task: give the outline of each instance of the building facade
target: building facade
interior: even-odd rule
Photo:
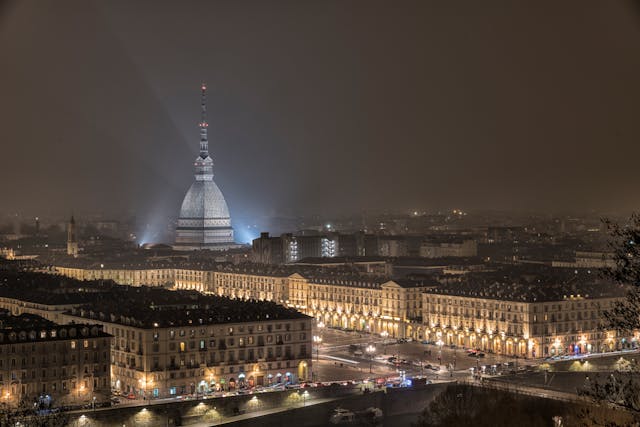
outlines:
[[[111,336],[103,331],[100,325],[81,323],[70,325],[59,325],[52,322],[41,323],[30,326],[9,326],[5,323],[0,330],[0,390],[4,403],[17,409],[21,403],[30,405],[38,403],[44,406],[56,406],[89,402],[101,402],[108,401],[111,391],[110,370],[110,348]]]
[[[450,239],[447,241],[424,241],[420,247],[420,257],[429,258],[464,257],[473,257],[477,256],[477,241],[470,239]]]
[[[608,289],[602,285],[591,287],[589,292],[560,292],[563,285],[552,285],[554,278],[547,278],[533,286],[522,283],[524,277],[515,277],[513,283],[495,284],[480,282],[464,287],[459,281],[495,274],[490,271],[470,271],[457,275],[446,274],[428,283],[388,279],[376,276],[347,274],[340,268],[304,271],[304,266],[287,268],[251,265],[247,266],[229,266],[215,270],[176,269],[164,277],[174,277],[173,286],[231,298],[266,300],[297,309],[327,326],[379,334],[385,332],[391,337],[430,341],[510,355],[537,357],[612,350],[636,345],[638,336],[623,336],[601,329],[602,312],[623,298],[623,293],[602,293],[596,289]],[[76,269],[63,271],[78,278],[94,277],[96,272]],[[160,277],[160,272],[155,270],[139,277]],[[113,273],[112,277],[117,278],[122,273]],[[514,293],[512,286],[517,286],[518,292]],[[580,277],[577,281],[590,279]]]
[[[280,383],[294,382],[311,379],[311,318],[281,319],[272,321],[238,322],[189,324],[166,327],[161,321],[155,325],[136,325],[134,320],[124,317],[101,320],[99,311],[93,314],[77,309],[65,316],[67,321],[79,321],[88,316],[114,336],[111,351],[112,388],[123,393],[154,398],[232,390],[242,387],[264,386]]]
[[[312,380],[311,333],[313,319],[292,309],[267,301],[246,301],[182,290],[173,291],[154,287],[137,287],[103,284],[99,281],[74,283],[76,287],[64,289],[76,300],[68,301],[66,296],[60,293],[51,295],[50,288],[60,289],[56,283],[50,283],[44,288],[37,280],[29,282],[22,290],[0,288],[0,306],[17,315],[29,313],[64,324],[65,328],[73,324],[93,324],[109,339],[100,344],[99,362],[110,365],[110,387],[137,397],[162,397],[234,389],[240,387]],[[75,332],[68,332],[69,338],[87,336],[83,328]],[[95,349],[94,344],[82,340],[81,348]],[[89,357],[93,361],[93,352]]]
[[[524,301],[520,299],[500,298],[496,296],[475,297],[426,291],[423,295],[423,324],[418,331],[418,338],[448,346],[453,345],[464,348],[472,348],[495,353],[529,358],[611,351],[635,346],[639,337],[635,334],[629,337],[619,336],[615,331],[603,330],[601,323],[603,311],[612,308],[622,297],[588,297],[577,295],[564,295],[544,301]]]
[[[146,285],[172,287],[183,290],[192,290],[224,297],[272,301],[285,306],[294,308],[307,315],[323,321],[327,326],[358,330],[374,333],[387,332],[390,337],[402,338],[410,336],[416,328],[413,324],[420,319],[422,302],[420,292],[434,285],[408,281],[391,281],[384,277],[347,275],[340,268],[332,267],[325,270],[326,274],[316,274],[314,269],[308,274],[301,268],[302,273],[296,273],[299,267],[275,268],[268,266],[251,265],[247,266],[226,266],[217,270],[205,270],[180,268],[172,269],[124,270],[108,268],[84,268],[55,267],[59,274],[81,280],[113,280],[117,283],[136,286]]]

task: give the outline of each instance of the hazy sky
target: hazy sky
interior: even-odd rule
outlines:
[[[233,216],[420,208],[640,209],[638,170],[640,155],[640,12],[636,3],[620,1],[396,1],[109,1],[25,1],[0,3],[0,210],[139,212],[139,216],[176,214],[193,177],[193,161],[198,152],[199,84],[203,80],[209,84],[210,150],[215,163],[215,178],[227,198]]]

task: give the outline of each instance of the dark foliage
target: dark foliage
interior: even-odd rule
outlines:
[[[605,328],[616,330],[623,333],[629,333],[640,329],[640,213],[632,215],[627,225],[620,225],[605,219],[604,221],[608,228],[611,235],[610,247],[613,253],[614,267],[605,269],[602,274],[619,284],[628,287],[628,293],[624,300],[616,304],[613,309],[605,312]]]
[[[626,335],[636,332],[640,329],[640,214],[633,214],[626,225],[615,224],[608,220],[604,220],[611,235],[610,247],[613,253],[614,266],[603,271],[604,275],[619,285],[628,287],[626,298],[620,301],[610,310],[604,312],[604,321],[602,326],[606,329],[615,330]],[[632,366],[628,372],[616,372],[608,375],[603,379],[597,377],[586,387],[580,393],[598,403],[613,405],[632,414],[636,420],[640,419],[640,381],[637,366]]]
[[[548,426],[552,425],[552,418],[562,412],[563,403],[549,400],[524,397],[506,392],[462,385],[454,385],[448,387],[425,409],[420,417],[416,427],[452,427],[461,426],[487,427],[514,426],[525,427]]]

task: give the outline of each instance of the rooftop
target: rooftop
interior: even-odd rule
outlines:
[[[297,265],[303,265],[307,264],[314,265],[320,265],[347,264],[370,263],[382,263],[387,262],[388,258],[380,256],[342,256],[338,257],[310,257],[304,258],[300,260],[295,263]]]
[[[108,337],[112,336],[102,331],[102,326],[93,324],[79,324],[59,325],[34,314],[22,314],[18,316],[12,316],[7,310],[0,313],[0,344],[4,344],[18,342],[29,342],[73,339],[77,337]]]
[[[56,324],[40,316],[28,313],[24,313],[17,316],[12,315],[8,310],[0,309],[0,330],[17,329],[27,329],[32,328],[36,329],[43,328],[48,328],[56,325]]]
[[[95,297],[96,293],[107,292],[120,286],[108,281],[80,281],[60,276],[34,272],[12,271],[0,271],[0,297],[11,298],[46,305],[76,305],[90,302]]]
[[[603,279],[597,273],[579,272],[563,269],[554,269],[549,267],[537,265],[526,265],[524,266],[506,266],[497,270],[481,272],[473,272],[460,276],[440,276],[440,286],[428,290],[427,293],[492,299],[510,301],[535,302],[560,301],[572,297],[578,297],[590,299],[597,298],[618,297],[625,296],[626,288]]]
[[[0,271],[0,297],[6,297],[48,305],[58,305],[73,306],[69,313],[88,319],[100,320],[131,325],[144,328],[186,325],[229,323],[283,319],[295,319],[308,317],[292,309],[286,308],[273,302],[236,299],[202,294],[196,291],[178,290],[169,290],[157,287],[135,287],[115,284],[110,281],[80,281],[59,276],[28,272],[12,272]]]

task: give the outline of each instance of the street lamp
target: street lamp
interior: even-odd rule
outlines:
[[[150,400],[148,389],[148,385],[149,386],[153,383],[153,379],[147,379],[147,374],[145,373],[143,378],[139,379],[139,381],[142,385],[143,397],[147,402]]]
[[[383,340],[383,350],[386,355],[386,338],[388,337],[389,333],[385,330],[386,331],[382,331],[381,334],[380,334]]]
[[[325,324],[321,321],[319,321],[316,326],[317,327],[317,331],[319,336],[322,337],[323,331],[324,327],[325,329]]]
[[[316,347],[316,361],[320,360],[319,359],[319,351],[320,345],[322,341],[323,340],[321,336],[317,335],[314,335],[313,338],[313,342],[315,343]]]
[[[438,345],[439,349],[439,353],[438,357],[439,365],[443,364],[442,363],[442,348],[444,343],[443,341],[439,339],[436,343]]]
[[[373,345],[369,345],[366,347],[366,351],[369,355],[370,361],[370,371],[368,372],[372,373],[372,364],[373,354],[375,353],[376,349]]]
[[[80,394],[84,392],[84,388],[85,388],[83,384],[78,383],[76,387],[77,401],[80,402]]]
[[[306,406],[306,398],[307,398],[309,394],[307,390],[303,390],[305,391],[301,391],[300,394],[302,395],[303,399],[303,407]]]

